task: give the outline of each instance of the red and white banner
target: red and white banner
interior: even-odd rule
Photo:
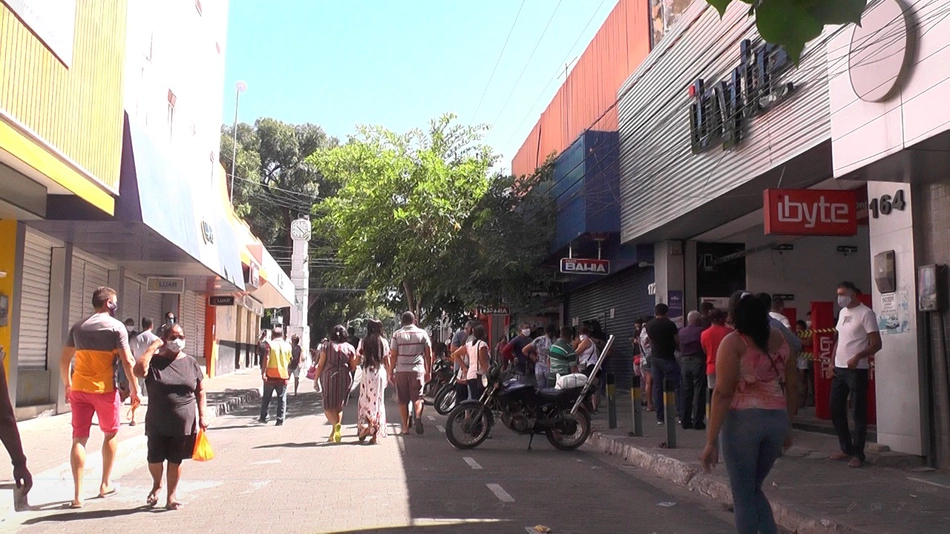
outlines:
[[[562,258],[560,264],[560,272],[570,274],[585,274],[608,275],[610,271],[610,264],[609,260],[588,259],[574,258]]]
[[[763,206],[765,214],[765,234],[792,235],[840,236],[852,236],[857,234],[857,196],[854,190],[782,190],[766,189],[764,193]]]

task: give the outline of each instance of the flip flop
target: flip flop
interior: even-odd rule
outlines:
[[[100,493],[98,497],[101,499],[103,499],[116,495],[118,492],[118,486],[113,486],[113,488],[109,491],[104,493]]]
[[[175,503],[170,503],[165,506],[165,509],[171,511],[181,510],[184,506],[182,503],[174,502]]]
[[[84,504],[82,503],[68,502],[70,503],[65,503],[61,506],[65,509],[79,509],[83,508]]]
[[[152,507],[156,506],[158,503],[158,498],[157,493],[153,494],[149,494],[147,497],[146,502],[147,506]]]

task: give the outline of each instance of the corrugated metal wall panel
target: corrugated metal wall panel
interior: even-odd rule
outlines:
[[[92,296],[97,287],[108,286],[108,268],[89,259],[74,253],[71,276],[70,306],[69,317],[70,326],[74,325],[94,312],[92,305]]]
[[[648,286],[655,281],[653,268],[639,268],[635,267],[619,273],[599,282],[570,293],[567,299],[566,321],[569,325],[575,317],[579,324],[586,320],[597,319],[601,324],[605,332],[616,337],[612,354],[606,365],[607,370],[616,376],[618,387],[628,389],[633,375],[632,355],[633,348],[629,341],[634,331],[634,323],[637,317],[651,315],[656,298],[648,293]],[[614,309],[614,317],[610,318],[610,309]]]
[[[17,364],[19,369],[47,370],[47,348],[49,315],[50,285],[52,250],[50,245],[27,232],[24,250],[19,339]]]
[[[206,322],[204,301],[205,303],[205,296],[191,291],[186,291],[182,297],[180,320],[182,325],[185,329],[188,347],[186,353],[198,359],[204,357],[205,324]]]
[[[617,131],[617,111],[615,105],[618,88],[632,71],[650,52],[650,29],[649,0],[620,0],[583,53],[563,84],[545,110],[512,160],[512,173],[516,175],[531,174],[552,152],[558,154],[566,148],[586,129]]]
[[[140,282],[128,277],[124,280],[122,292],[119,296],[120,302],[119,316],[124,320],[126,318],[132,318],[135,322],[135,330],[139,332],[141,325],[141,319],[143,316],[142,295],[144,291],[143,286]]]
[[[143,317],[148,317],[152,319],[154,323],[154,331],[159,334],[159,330],[164,320],[164,311],[162,308],[162,294],[158,293],[152,293],[145,290],[143,292]]]
[[[123,82],[126,34],[127,0],[89,0],[77,2],[72,66],[67,69],[41,41],[5,6],[0,3],[0,107],[113,190],[118,192],[123,126]]]
[[[707,81],[707,87],[727,77],[740,61],[740,44],[743,39],[761,42],[744,6],[736,2],[721,21],[715,10],[703,2],[695,2],[684,16],[682,22],[661,42],[648,59],[626,82],[619,92],[622,220],[622,241],[630,241],[730,191],[830,138],[830,115],[826,57],[823,39],[838,28],[832,28],[805,51],[801,65],[785,77],[798,87],[796,96],[746,123],[745,139],[731,152],[715,148],[695,156],[690,148],[689,87],[698,77]]]

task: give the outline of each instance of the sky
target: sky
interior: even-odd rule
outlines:
[[[501,156],[499,166],[505,170],[563,81],[565,64],[579,57],[619,0],[230,0],[226,58],[226,79],[223,118],[229,124],[234,118],[235,83],[245,81],[248,89],[240,95],[238,121],[252,123],[261,116],[293,123],[310,122],[322,126],[327,133],[344,139],[360,124],[380,125],[397,132],[426,127],[429,121],[446,113],[456,114],[460,123],[490,125],[485,141]]]

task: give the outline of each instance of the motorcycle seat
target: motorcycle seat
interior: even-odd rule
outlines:
[[[561,389],[550,387],[552,388],[543,388],[537,391],[539,398],[546,401],[555,401],[565,397],[576,396],[577,393],[581,388]]]

